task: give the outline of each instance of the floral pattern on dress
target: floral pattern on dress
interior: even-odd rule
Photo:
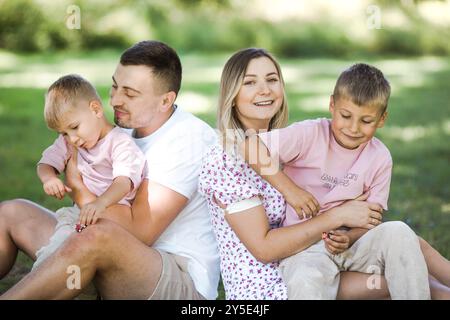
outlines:
[[[239,239],[224,217],[224,212],[216,203],[214,198],[227,205],[257,196],[262,197],[264,206],[271,228],[279,227],[285,214],[286,205],[283,196],[273,187],[256,173],[241,157],[225,152],[221,146],[215,145],[209,151],[203,160],[199,182],[199,191],[207,200],[216,239],[218,243],[221,261],[221,273],[227,299],[260,300],[266,299],[271,300],[287,300],[287,290],[278,268],[280,262],[273,262],[266,264],[260,262],[253,256]]]

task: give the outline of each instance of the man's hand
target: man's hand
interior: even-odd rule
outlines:
[[[64,198],[66,192],[69,192],[73,191],[67,186],[57,177],[53,177],[49,179],[43,184],[43,188],[47,195],[53,196],[60,200]]]
[[[323,234],[323,239],[325,243],[325,247],[327,251],[334,255],[339,254],[343,252],[349,248],[352,245],[351,240],[348,234],[347,235],[348,231],[342,230],[334,230]]]
[[[87,204],[82,207],[80,211],[80,215],[79,224],[82,225],[86,225],[95,224],[105,211],[106,210],[106,206],[100,201],[97,200],[95,201]]]
[[[73,201],[81,208],[86,204],[93,202],[97,199],[96,195],[90,192],[84,184],[82,177],[78,169],[77,164],[77,153],[76,149],[72,146],[72,155],[68,162],[66,166],[65,175],[66,182],[68,186],[73,190],[70,194]]]
[[[80,173],[77,166],[77,159],[78,155],[76,150],[73,146],[72,154],[66,166],[65,175],[65,177],[67,185],[73,189],[79,189],[83,187],[84,187],[83,181]]]
[[[285,197],[288,204],[292,206],[300,218],[303,219],[310,218],[315,215],[319,212],[320,208],[319,204],[312,194],[296,186],[295,188],[286,192]]]

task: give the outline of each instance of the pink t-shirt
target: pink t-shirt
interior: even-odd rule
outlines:
[[[369,190],[368,202],[379,203],[386,211],[388,200],[392,167],[392,158],[388,149],[380,140],[374,137],[366,143],[353,150],[345,149],[337,143],[331,131],[331,119],[316,119],[298,122],[291,125],[289,127],[258,134],[273,156],[279,156],[280,162],[284,167],[284,172],[299,186],[313,195],[319,203],[321,208],[320,213],[339,205],[347,200],[354,199]],[[288,226],[302,221],[292,207],[288,205],[283,225]]]
[[[110,186],[116,177],[123,176],[130,178],[133,184],[133,189],[118,203],[130,206],[138,187],[145,176],[146,164],[145,156],[129,135],[119,128],[115,127],[103,138],[97,142],[96,146],[88,150],[83,148],[78,149],[77,165],[86,187],[93,193],[98,196],[102,195]],[[68,160],[70,157],[70,150],[68,147],[68,143],[62,135],[59,135],[55,142],[43,152],[42,157],[38,163],[42,163],[52,166],[60,173],[64,171]]]

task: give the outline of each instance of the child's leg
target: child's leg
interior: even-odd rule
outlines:
[[[419,241],[421,248],[423,254],[428,268],[429,273],[437,280],[448,287],[450,287],[450,261],[444,257],[427,242],[419,236]]]
[[[379,286],[367,285],[372,283],[372,276],[374,275],[360,272],[344,271],[340,273],[340,279],[339,288],[337,296],[337,300],[355,300],[359,299],[366,300],[383,300],[390,299],[390,296],[386,281],[384,276],[380,275],[377,281],[379,281]]]
[[[450,289],[449,287],[444,285],[431,276],[429,277],[431,293],[431,298],[434,300],[450,300]]]
[[[337,297],[338,300],[354,300],[361,299],[365,300],[369,299],[372,300],[383,300],[390,299],[387,283],[384,276],[379,276],[380,284],[379,288],[373,289],[375,288],[369,289],[368,283],[373,275],[359,272],[345,271],[340,273],[340,282]],[[450,300],[450,288],[444,285],[431,276],[429,278],[431,297],[434,300]]]
[[[369,273],[384,274],[387,282],[392,299],[430,299],[430,292],[427,267],[421,251],[418,239],[414,232],[403,222],[393,221],[384,223],[369,231],[357,241],[345,252],[337,257],[344,257],[343,264],[343,270],[356,271]],[[378,284],[377,275],[373,275],[372,284]]]
[[[339,271],[337,267],[328,255],[322,241],[320,241],[309,248],[297,254],[282,260],[279,267],[282,278],[287,287],[288,300],[336,299],[339,283]]]
[[[49,240],[49,243],[45,246],[39,249],[36,253],[36,260],[33,265],[32,269],[34,269],[38,266],[59,248],[64,241],[75,231],[75,226],[79,218],[79,208],[75,207],[65,207],[60,209],[56,211],[55,215],[57,220],[54,233]]]

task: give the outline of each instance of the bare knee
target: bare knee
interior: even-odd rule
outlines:
[[[14,213],[17,209],[17,205],[18,207],[19,200],[15,199],[13,200],[7,200],[0,202],[0,218],[6,218],[4,217],[9,216]]]
[[[6,200],[1,202],[0,205],[0,221],[1,221],[0,225],[5,226],[9,226],[11,222],[12,224],[13,219],[17,217],[19,211],[20,212],[22,208],[23,210],[24,201],[26,200],[20,199],[16,199],[12,200]]]
[[[73,233],[66,241],[59,252],[63,255],[71,256],[78,255],[85,255],[93,258],[102,255],[104,250],[106,250],[108,246],[107,244],[112,240],[112,236],[114,232],[109,224],[95,224],[89,226],[79,233]]]

